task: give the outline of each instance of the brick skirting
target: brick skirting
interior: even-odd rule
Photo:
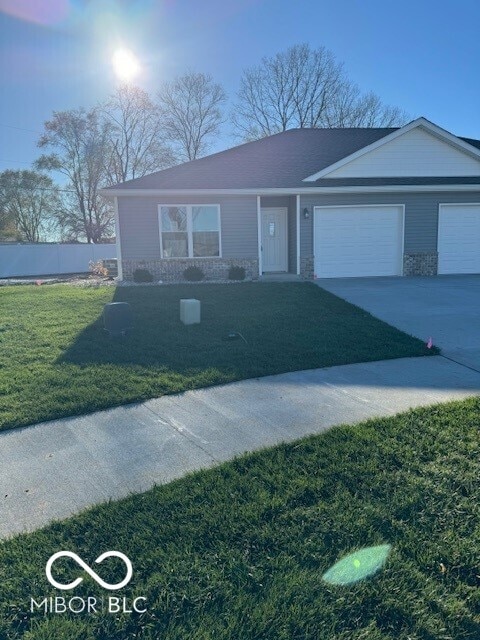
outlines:
[[[146,269],[153,275],[154,280],[160,280],[164,282],[179,282],[184,281],[183,274],[184,270],[190,266],[197,266],[203,271],[206,280],[227,280],[229,268],[234,265],[245,268],[246,280],[254,280],[258,278],[258,259],[233,259],[217,258],[207,259],[203,258],[198,260],[192,259],[145,260],[122,260],[123,278],[128,281],[133,280],[133,273],[137,268]],[[438,264],[438,252],[417,252],[405,254],[403,258],[404,276],[432,276],[437,274]],[[314,278],[314,256],[300,258],[300,275],[304,278],[309,280]]]
[[[404,254],[403,261],[403,276],[430,276],[437,275],[438,269],[438,252],[418,252],[416,253],[412,253]]]
[[[310,280],[314,278],[314,259],[312,255],[308,257],[302,257],[300,260],[300,275],[304,278]]]
[[[141,260],[122,260],[123,274],[123,278],[128,281],[133,280],[133,274],[136,269],[147,269],[153,276],[154,280],[166,282],[179,282],[184,281],[183,273],[186,268],[193,266],[200,268],[203,272],[206,280],[227,280],[230,267],[235,266],[244,267],[246,274],[246,280],[258,279],[258,260],[254,259],[250,259],[203,258],[198,260],[192,259],[174,259],[141,261]]]
[[[405,254],[403,258],[403,276],[430,276],[437,275],[438,267],[438,256],[437,252],[418,252]],[[310,256],[301,258],[300,265],[300,272],[302,277],[306,279],[313,279],[314,275],[314,258]]]

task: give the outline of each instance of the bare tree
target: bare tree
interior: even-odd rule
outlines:
[[[341,85],[329,104],[326,115],[326,126],[331,127],[394,127],[404,125],[409,119],[408,113],[397,107],[386,105],[381,101],[380,97],[372,92],[362,94],[358,86],[346,80]]]
[[[237,102],[233,112],[233,123],[237,136],[245,140],[253,140],[292,128],[305,128],[355,126],[390,126],[403,123],[405,116],[399,109],[384,106],[375,94],[362,95],[357,87],[347,79],[343,67],[331,52],[322,46],[313,51],[306,43],[292,47],[270,58],[263,58],[259,66],[244,71],[241,79]]]
[[[410,117],[405,111],[398,107],[384,104],[381,100],[380,97],[372,92],[370,92],[362,95],[357,105],[358,116],[356,122],[350,126],[373,127],[398,127],[409,121]]]
[[[64,213],[63,224],[81,231],[82,236],[89,242],[98,243],[105,237],[111,234],[113,226],[113,213],[110,204],[98,194],[98,189],[105,184],[105,158],[110,156],[110,126],[100,119],[97,110],[78,109],[69,111],[54,112],[51,120],[44,123],[45,131],[38,143],[38,147],[53,149],[52,153],[40,157],[35,164],[38,169],[59,172],[68,178],[68,187],[73,193],[72,204]]]
[[[29,242],[38,242],[50,232],[55,226],[56,217],[60,207],[60,199],[58,190],[50,177],[39,172],[28,170],[5,170],[0,175],[0,209],[8,219],[12,220],[18,232],[20,238]]]
[[[260,66],[243,71],[237,103],[234,109],[234,125],[238,134],[245,140],[251,140],[297,127],[314,127],[323,126],[326,111],[342,80],[342,67],[335,59],[334,55],[323,47],[313,50],[306,43],[291,48],[270,58],[263,58]]]
[[[140,88],[129,85],[121,85],[106,103],[99,107],[102,116],[109,125],[110,154],[106,160],[107,183],[113,184],[136,178],[172,165],[174,161],[171,151],[163,142],[162,124],[160,120],[159,108],[153,103],[148,94]]]
[[[190,72],[170,82],[164,84],[158,95],[158,101],[162,116],[162,123],[168,140],[173,144],[178,160],[183,161],[193,160],[206,153],[219,129],[223,121],[222,116],[222,108],[226,100],[226,95],[222,87],[218,84],[208,75]]]
[[[3,199],[1,195],[1,186],[0,188],[0,242],[10,241],[21,240],[21,236],[16,227],[14,216],[10,210],[4,208]]]

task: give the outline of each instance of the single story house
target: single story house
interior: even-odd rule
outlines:
[[[251,279],[270,272],[286,272],[309,278],[480,273],[480,141],[456,136],[421,117],[400,128],[293,129],[105,189],[101,193],[115,199],[119,268],[124,278],[131,279],[135,268],[146,268],[157,278],[165,281],[180,279],[186,266],[199,265],[207,278],[225,278],[231,265],[243,266]]]

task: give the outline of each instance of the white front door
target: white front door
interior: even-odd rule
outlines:
[[[262,222],[262,268],[263,272],[284,272],[288,271],[288,254],[287,231],[287,208],[262,208],[261,212]]]

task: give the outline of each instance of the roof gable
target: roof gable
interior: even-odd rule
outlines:
[[[420,118],[399,129],[308,177],[303,182],[314,182],[321,178],[354,178],[411,177],[480,176],[480,149],[453,135],[423,118]]]

